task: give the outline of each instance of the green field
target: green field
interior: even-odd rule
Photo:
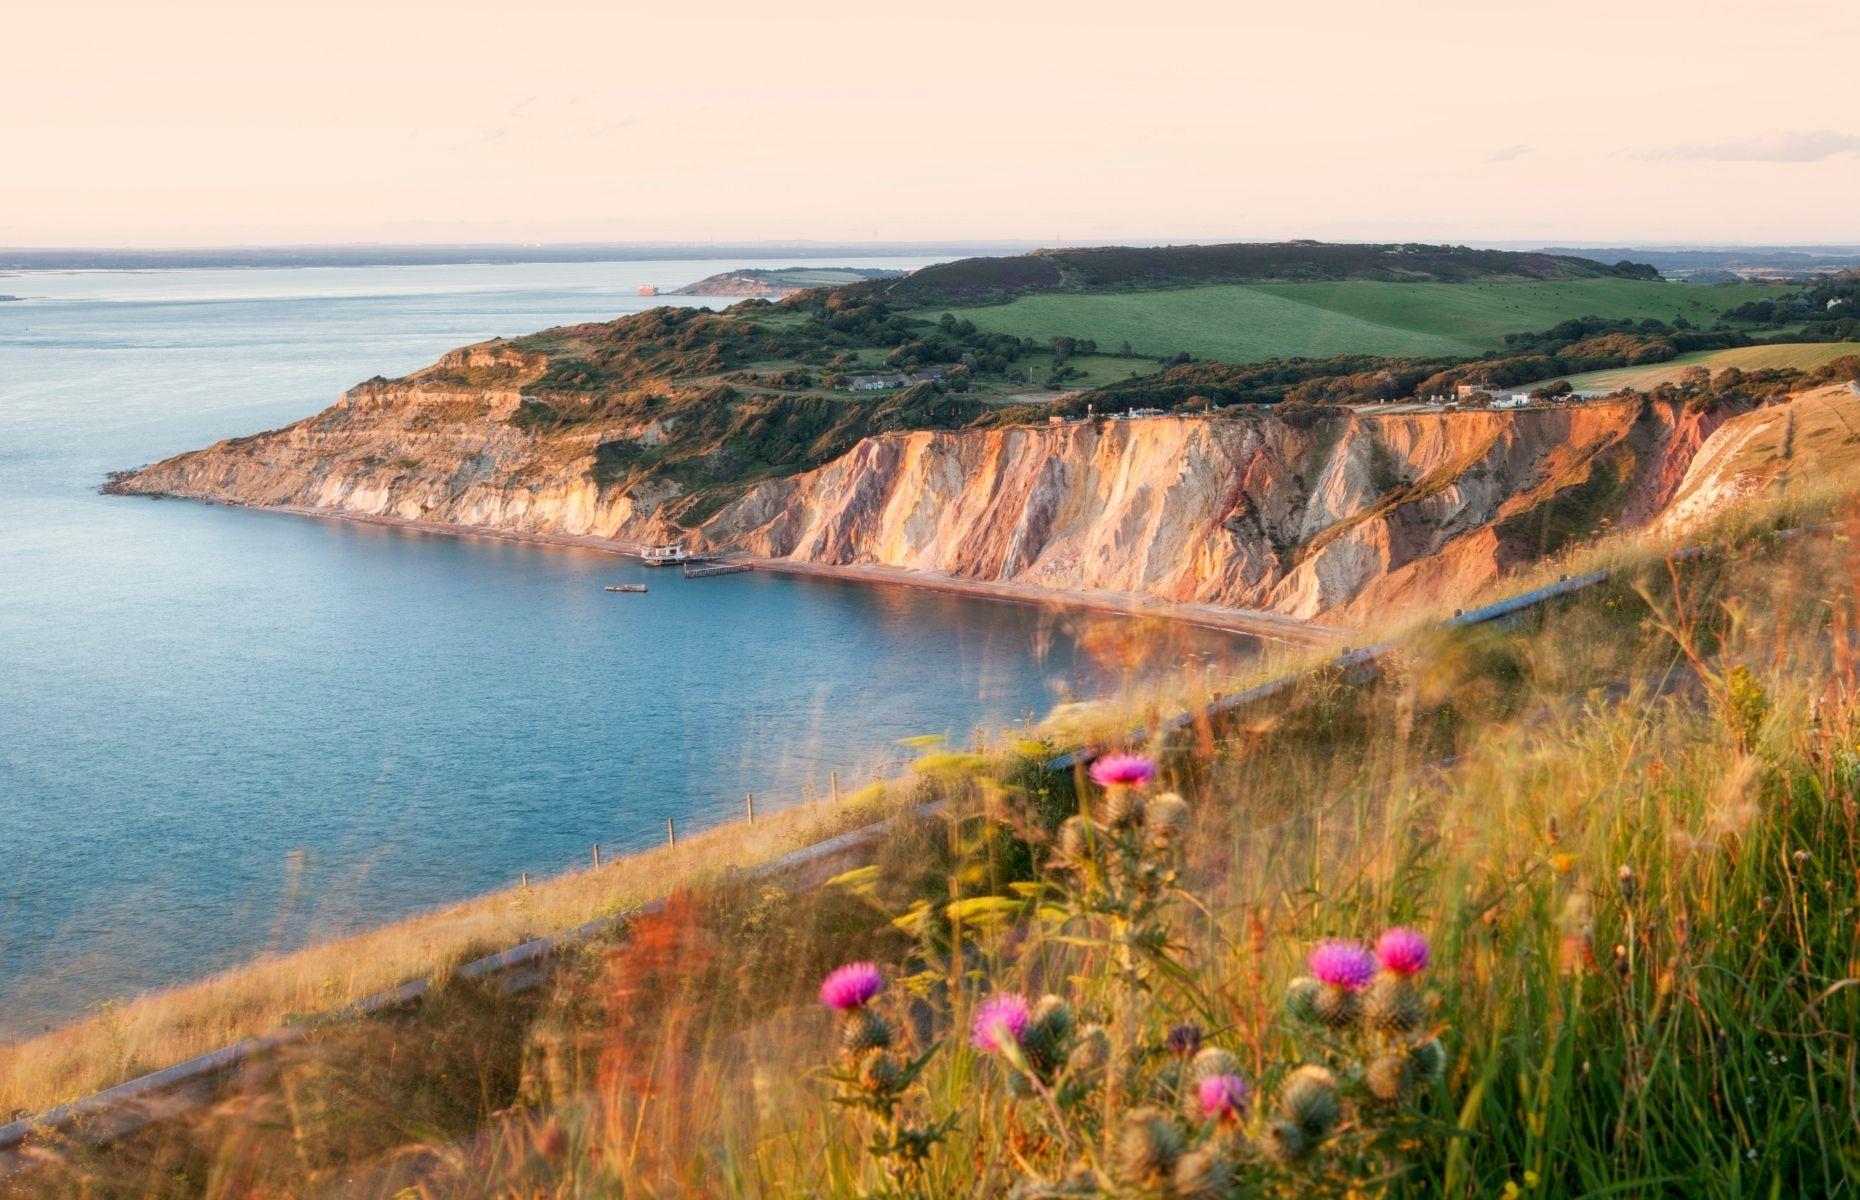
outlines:
[[[1679,382],[1689,367],[1702,365],[1714,373],[1732,367],[1742,370],[1779,369],[1812,370],[1841,357],[1860,356],[1860,342],[1796,343],[1743,347],[1732,349],[1684,354],[1664,363],[1592,372],[1568,377],[1568,381],[1579,391],[1613,391],[1629,387],[1648,391],[1662,383]]]
[[[1138,354],[1159,356],[1184,351],[1197,357],[1235,362],[1354,353],[1404,356],[1477,354],[1500,346],[1505,333],[1544,330],[1570,318],[1592,315],[1669,320],[1679,313],[1695,324],[1710,325],[1729,307],[1790,290],[1777,285],[1745,284],[1711,287],[1615,279],[1544,282],[1406,283],[1359,281],[1215,286],[1115,293],[1033,295],[1004,304],[948,310],[985,330],[1045,340],[1060,335],[1091,338],[1108,351],[1127,341]]]

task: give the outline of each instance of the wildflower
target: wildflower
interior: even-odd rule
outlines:
[[[1376,967],[1376,961],[1359,942],[1334,940],[1322,943],[1312,951],[1308,958],[1308,964],[1314,977],[1324,985],[1353,991],[1360,990],[1370,982]]]
[[[1244,1114],[1250,1090],[1244,1079],[1236,1075],[1208,1075],[1197,1084],[1196,1095],[1202,1117],[1206,1119],[1237,1120]]]
[[[1557,875],[1567,875],[1572,871],[1577,861],[1576,855],[1564,852],[1553,855],[1551,859],[1551,867]]]
[[[1429,943],[1425,936],[1410,928],[1396,927],[1385,932],[1377,942],[1376,953],[1384,969],[1399,975],[1409,976],[1426,969],[1430,962],[1431,952]]]
[[[1171,1054],[1179,1058],[1192,1058],[1200,1051],[1202,1042],[1202,1033],[1199,1027],[1191,1023],[1183,1023],[1173,1027],[1168,1031],[1166,1043]]]
[[[1319,1022],[1333,1029],[1340,1029],[1356,1023],[1360,1009],[1359,991],[1375,976],[1375,959],[1360,943],[1345,941],[1329,941],[1318,946],[1309,956],[1308,963],[1321,988],[1311,1000]]]
[[[1125,754],[1108,754],[1095,759],[1089,770],[1090,778],[1101,787],[1110,788],[1116,786],[1141,786],[1148,783],[1154,776],[1156,768],[1151,760],[1141,755]]]
[[[1637,896],[1638,882],[1635,873],[1631,867],[1624,864],[1619,869],[1617,873],[1617,885],[1624,902],[1631,905]]]
[[[1018,1046],[1031,1018],[1031,1008],[1025,996],[1019,993],[996,993],[983,1003],[974,1017],[971,1033],[971,1045],[978,1049],[1004,1052],[1011,1046]]]
[[[846,1012],[862,1007],[884,989],[884,978],[878,967],[870,962],[856,962],[841,966],[829,974],[821,984],[819,995],[821,1003],[837,1011]]]

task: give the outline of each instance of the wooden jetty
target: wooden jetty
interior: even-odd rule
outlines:
[[[605,590],[609,592],[642,593],[648,592],[647,585],[641,584],[622,584],[618,585],[606,585]]]
[[[723,563],[712,560],[697,560],[701,565],[685,564],[683,575],[688,579],[747,572],[753,570],[753,565],[745,563]]]

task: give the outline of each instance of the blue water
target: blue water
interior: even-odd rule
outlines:
[[[690,582],[598,554],[420,534],[221,507],[97,495],[104,473],[308,415],[366,376],[405,374],[457,344],[641,309],[637,284],[677,285],[729,267],[788,263],[658,262],[521,266],[0,275],[0,290],[30,298],[0,305],[0,1031],[28,1032],[97,1003],[444,902],[584,861],[593,841],[614,852],[659,841],[668,815],[689,829],[736,816],[747,790],[771,806],[826,792],[832,770],[848,785],[899,762],[901,738],[1003,727],[1126,677],[1088,652],[1105,628],[1029,607],[757,573]],[[1181,631],[1151,645],[1144,667],[1219,666],[1251,653],[1242,639]],[[603,593],[605,582],[649,581],[646,596]]]

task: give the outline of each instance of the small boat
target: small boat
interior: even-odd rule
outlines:
[[[606,585],[605,590],[609,592],[644,593],[648,590],[645,584],[622,584],[620,585]]]

